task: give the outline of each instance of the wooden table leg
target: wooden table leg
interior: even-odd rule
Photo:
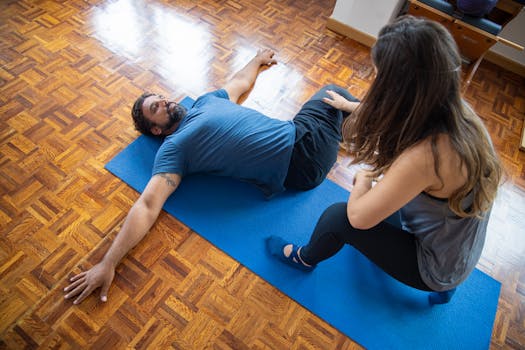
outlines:
[[[520,150],[525,151],[525,119],[524,121],[521,135]]]

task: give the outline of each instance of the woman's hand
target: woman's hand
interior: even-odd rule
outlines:
[[[363,186],[368,189],[372,187],[372,183],[374,179],[373,172],[369,170],[359,170],[355,175],[353,181],[353,185],[356,186],[362,187]]]
[[[351,113],[358,107],[360,102],[356,102],[347,100],[347,99],[336,92],[332,90],[327,90],[326,93],[331,97],[329,98],[325,97],[322,101],[326,103],[337,109]]]

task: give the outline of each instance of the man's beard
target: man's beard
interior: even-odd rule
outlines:
[[[167,111],[169,120],[168,120],[167,124],[163,127],[163,131],[165,131],[169,130],[175,125],[181,121],[186,114],[186,109],[182,106],[181,105],[174,102],[169,102],[167,106]]]

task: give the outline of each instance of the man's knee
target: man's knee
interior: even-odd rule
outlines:
[[[327,89],[335,92],[344,97],[348,100],[356,102],[357,102],[361,101],[348,92],[348,90],[338,85],[334,84],[328,84],[323,87],[320,91],[322,91],[326,93]]]
[[[343,90],[346,91],[344,88],[338,85],[334,84],[328,84],[324,86],[319,90],[321,91],[325,91],[330,90],[338,92]]]
[[[322,101],[324,97],[331,98],[327,93],[326,91],[329,90],[333,91],[344,97],[348,100],[356,102],[360,102],[361,101],[348,92],[348,90],[338,85],[334,84],[329,84],[324,86],[309,100],[312,101],[317,100]]]
[[[326,91],[329,90],[335,91],[342,94],[344,89],[341,87],[337,85],[333,84],[329,84],[324,86],[320,89],[311,97],[309,101],[322,101],[324,97],[325,98],[330,98]]]

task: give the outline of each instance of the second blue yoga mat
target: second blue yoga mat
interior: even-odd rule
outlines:
[[[187,177],[165,204],[164,209],[206,239],[268,282],[355,341],[370,349],[488,349],[500,290],[500,283],[477,269],[459,288],[449,304],[430,307],[427,301],[428,294],[403,285],[384,273],[351,247],[346,247],[334,257],[322,263],[311,274],[297,271],[274,260],[265,251],[264,240],[268,235],[277,234],[299,243],[307,241],[321,213],[333,203],[347,200],[349,193],[329,180],[325,180],[319,187],[307,192],[288,191],[268,201],[255,186],[230,179],[201,175]],[[154,156],[161,142],[156,138],[141,136],[109,162],[106,168],[141,193],[150,178]],[[190,107],[192,101],[187,97],[182,103]]]

